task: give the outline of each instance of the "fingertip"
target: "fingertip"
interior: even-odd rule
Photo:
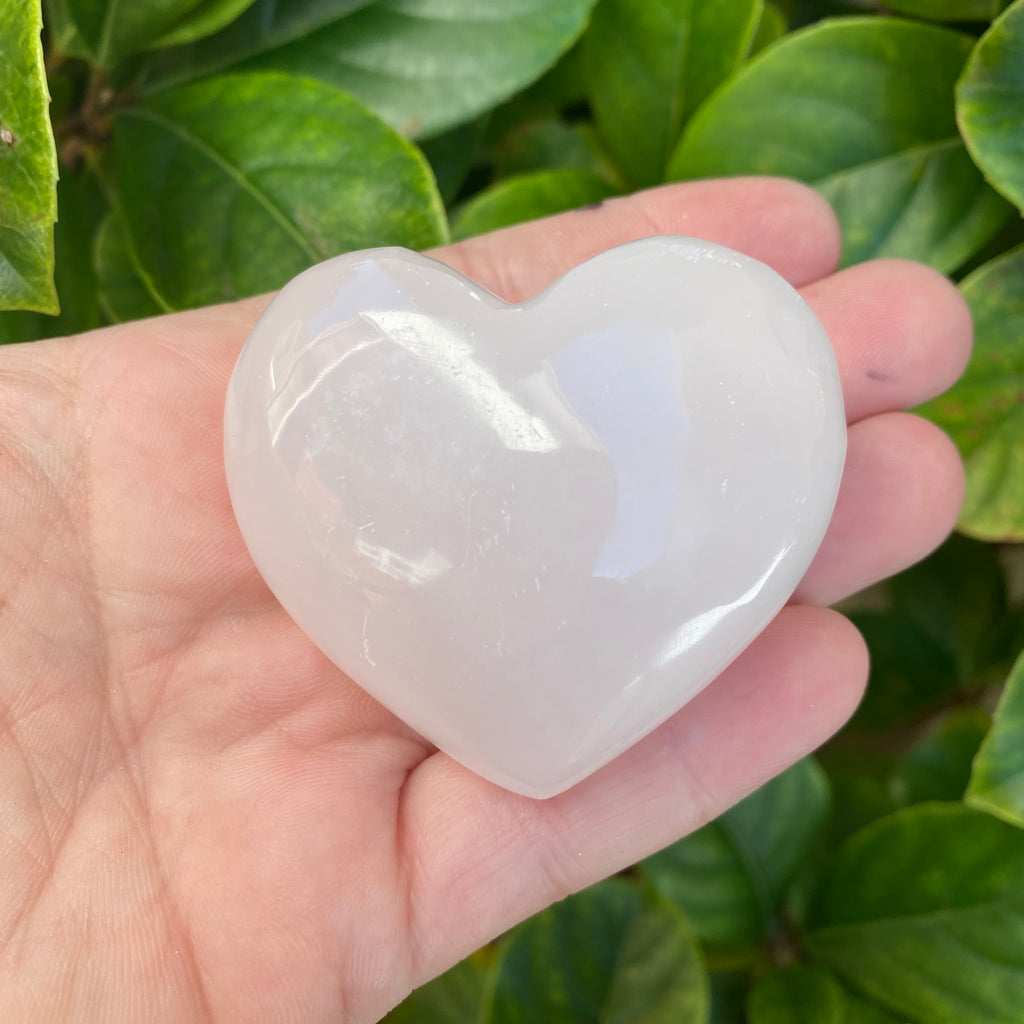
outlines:
[[[829,204],[809,187],[788,179],[749,177],[671,183],[606,201],[596,208],[582,208],[475,237],[435,250],[430,254],[508,301],[520,301],[535,295],[576,265],[610,248],[652,235],[677,235],[698,238],[734,249],[769,265],[796,287],[830,274],[839,260],[839,226]]]
[[[882,514],[899,518],[889,525],[897,540],[903,540],[901,563],[886,567],[883,576],[892,575],[914,564],[935,550],[953,531],[964,499],[965,479],[963,463],[958,449],[947,433],[926,418],[909,413],[893,413],[870,421],[859,426],[870,427],[879,435],[876,450],[884,463],[883,470],[891,479],[902,481],[901,495],[894,494]]]
[[[924,558],[942,544],[955,528],[965,499],[966,477],[963,459],[957,445],[945,431],[929,420],[919,416],[908,414],[907,418],[918,432],[930,458],[931,470],[921,473],[943,481],[944,486],[935,504],[930,524],[931,532],[922,536],[919,553],[910,564]]]
[[[970,356],[973,333],[970,310],[956,286],[940,273],[922,264],[906,260],[884,259],[856,265],[805,289],[803,293],[833,342],[843,384],[848,419],[853,422],[874,414],[917,405],[946,390],[960,377]]]
[[[619,201],[632,204],[638,213],[648,203],[655,233],[690,234],[728,246],[767,263],[797,288],[831,274],[839,263],[842,239],[838,220],[830,204],[814,189],[793,179],[774,177],[738,177],[677,183],[649,189]]]
[[[797,287],[825,277],[837,270],[841,254],[841,227],[833,208],[821,194],[806,184],[787,178],[738,179],[749,190],[750,216],[758,219],[760,232],[764,237],[786,239],[786,251],[776,258],[776,269]]]
[[[869,658],[866,645],[858,629],[842,614],[832,609],[795,603],[784,608],[767,629],[707,691],[706,703],[735,704],[735,714],[723,716],[725,721],[737,721],[743,715],[742,708],[761,704],[761,714],[749,716],[745,741],[749,751],[763,750],[772,761],[760,765],[761,782],[829,739],[854,713],[867,683]],[[723,762],[723,783],[731,778],[732,768]]]
[[[935,549],[954,528],[964,495],[964,472],[958,449],[944,432],[929,421],[908,413],[887,413],[861,421],[850,429],[846,464],[834,514],[823,542],[796,595],[796,600],[824,604],[830,604],[914,564]]]
[[[961,292],[949,278],[925,264],[903,259],[881,259],[864,265],[874,284],[873,303],[893,319],[902,345],[877,353],[883,370],[886,363],[897,363],[902,378],[922,381],[922,401],[946,390],[961,376],[970,357],[973,341],[973,324],[970,310]]]
[[[829,702],[829,708],[833,714],[831,721],[825,723],[824,742],[852,717],[863,697],[868,682],[870,665],[870,654],[866,641],[858,628],[844,615],[832,609],[818,609],[829,612],[829,621],[827,627],[822,619],[819,626],[823,633],[828,629],[832,656],[830,670],[825,676],[834,694],[834,699]]]

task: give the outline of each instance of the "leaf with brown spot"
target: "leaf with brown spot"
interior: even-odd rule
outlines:
[[[0,309],[17,309],[56,313],[59,307],[53,279],[54,261],[53,226],[57,216],[56,188],[57,176],[56,152],[48,115],[48,96],[40,37],[41,11],[38,3],[5,3],[0,9],[0,193]]]

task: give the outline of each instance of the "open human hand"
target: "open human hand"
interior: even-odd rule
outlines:
[[[550,801],[534,801],[500,790],[433,749],[336,669],[291,622],[257,574],[234,522],[223,477],[221,421],[226,382],[264,298],[0,350],[0,1021],[363,1023],[377,1019],[409,992],[519,920],[700,826],[830,736],[852,712],[866,679],[866,649],[849,621],[822,606],[919,560],[951,529],[962,495],[961,468],[953,445],[931,424],[900,411],[944,390],[962,370],[970,345],[970,318],[956,290],[938,274],[914,264],[884,260],[837,272],[838,228],[826,203],[802,186],[768,178],[671,185],[448,247],[435,255],[506,299],[522,300],[596,252],[647,234],[684,234],[713,240],[762,259],[800,288],[835,344],[850,426],[847,464],[832,526],[794,601],[727,671],[672,719],[596,775]]]

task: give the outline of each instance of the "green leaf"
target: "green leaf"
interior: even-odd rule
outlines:
[[[959,138],[932,144],[838,174],[817,183],[819,190],[833,207],[845,231],[843,262],[849,264],[872,258],[891,257],[918,259],[944,271],[953,271],[1002,226],[1012,213],[1012,208],[985,184]]]
[[[506,179],[473,197],[461,210],[453,223],[453,238],[461,239],[525,221],[600,202],[615,193],[615,189],[605,180],[587,171],[571,169],[560,169],[532,173]]]
[[[965,261],[1006,220],[1008,208],[985,183],[962,149],[954,117],[953,86],[970,50],[971,38],[946,29],[881,17],[825,21],[788,36],[759,55],[701,107],[686,130],[669,168],[672,179],[742,174],[772,174],[794,177],[815,185],[836,205],[844,235],[843,264],[878,256],[913,257],[947,272]]]
[[[613,879],[584,891],[538,914],[514,932],[501,955],[489,1024],[678,1024],[705,1024],[708,1010],[707,975],[698,949],[682,917],[669,907],[647,904],[637,886]]]
[[[226,75],[155,96],[147,104],[122,111],[114,128],[120,197],[140,264],[168,307],[183,308],[232,299],[276,288],[310,265],[341,252],[387,244],[421,248],[444,242],[447,234],[442,205],[432,175],[421,153],[344,92],[322,83],[276,73]]]
[[[51,45],[57,53],[81,59],[91,59],[91,50],[78,31],[71,18],[68,8],[68,0],[44,0],[45,22]]]
[[[685,122],[705,98],[735,71],[749,50],[762,12],[763,0],[732,0],[728,3],[709,3],[704,0],[650,0],[640,6],[632,0],[599,0],[583,45],[589,97],[598,129],[626,180],[635,187],[649,186],[664,181],[669,158]]]
[[[151,44],[152,48],[174,46],[188,43],[213,34],[233,22],[248,8],[253,4],[254,0],[207,0],[191,11]]]
[[[499,4],[480,5],[479,0],[381,0],[331,27],[266,55],[255,64],[309,75],[351,91],[402,133],[413,136],[429,136],[479,114],[534,81],[568,49],[584,30],[594,0],[504,0]]]
[[[937,644],[928,631],[901,612],[870,612],[851,613],[850,618],[863,635],[871,654],[871,666],[867,691],[851,722],[851,728],[858,731],[877,731],[891,728],[934,707],[941,699],[961,686],[955,655],[943,644]]]
[[[590,171],[609,181],[615,181],[617,176],[600,146],[593,128],[589,122],[569,122],[553,117],[523,124],[510,131],[489,154],[496,180],[530,172],[568,168]]]
[[[1024,827],[1024,655],[1022,655],[1011,672],[994,716],[992,729],[984,741],[974,763],[966,798],[969,805],[997,816],[1012,824]]]
[[[865,637],[871,653],[871,674],[868,690],[851,724],[856,731],[887,729],[934,710],[941,700],[957,690],[967,694],[1002,680],[1017,649],[1021,633],[1019,612],[1008,607],[1004,574],[992,547],[961,536],[951,538],[927,559],[889,581],[885,588],[892,608],[886,612],[853,613],[852,618]]]
[[[788,28],[785,14],[770,0],[765,1],[750,48],[750,56],[757,54],[785,35]]]
[[[837,854],[818,909],[820,927],[805,936],[804,946],[815,959],[831,967],[856,988],[918,1024],[1019,1024],[1024,998],[1024,898],[1021,881],[1024,864],[1024,833],[988,816],[956,804],[921,804],[892,814],[856,834]]]
[[[99,301],[107,317],[114,322],[127,322],[158,315],[171,310],[146,281],[133,249],[129,233],[122,214],[118,211],[110,211],[104,219],[96,234],[93,247],[93,265],[99,291]]]
[[[58,301],[53,279],[54,263],[53,225],[57,215],[56,185],[57,181],[56,153],[48,116],[48,96],[40,37],[41,15],[39,3],[20,0],[0,7],[0,309],[20,309],[51,313],[58,313]]]
[[[897,1015],[882,1007],[875,1001],[860,997],[848,988],[844,988],[844,1015],[841,1020],[843,1024],[906,1024],[906,1018],[901,1015]]]
[[[900,760],[893,774],[891,785],[896,802],[904,805],[933,801],[956,801],[963,798],[971,773],[972,762],[990,725],[989,715],[980,708],[964,708],[951,711],[932,727],[924,738],[915,743]]]
[[[466,180],[483,143],[488,120],[485,116],[474,121],[465,123],[421,143],[420,148],[432,168],[441,195],[446,205],[453,202]]]
[[[747,1024],[745,1013],[745,1005],[750,986],[750,980],[747,972],[738,970],[709,970],[710,1007],[708,1024]]]
[[[61,7],[87,50],[91,61],[101,68],[109,69],[130,55],[147,48],[201,4],[201,0],[83,0],[61,0]]]
[[[236,65],[248,58],[266,53],[295,40],[304,38],[319,29],[341,20],[375,0],[288,0],[287,4],[278,0],[256,0],[240,17],[216,34],[157,57],[148,70],[153,79],[150,88],[160,88],[208,76]]]
[[[773,928],[788,889],[820,837],[829,812],[829,791],[826,776],[814,760],[805,758],[708,825],[643,862],[642,868],[658,890],[684,912],[701,941],[717,946],[742,947],[756,944]]]
[[[843,742],[849,734],[845,734],[839,741],[831,743],[820,752],[819,759],[826,771],[832,792],[833,811],[828,825],[827,838],[829,848],[834,848],[851,835],[872,822],[896,810],[898,806],[891,791],[890,778],[897,760],[894,756],[873,746],[866,748]]]
[[[89,258],[91,240],[104,208],[103,200],[93,177],[66,174],[58,183],[58,219],[55,229],[55,281],[61,311],[56,317],[28,311],[9,311],[0,313],[0,343],[21,342],[73,334],[92,329],[101,324],[96,282]]]
[[[471,956],[412,993],[383,1019],[379,1024],[481,1024],[488,1003],[494,968],[485,968],[476,956]]]
[[[844,996],[841,984],[831,973],[817,966],[801,965],[773,971],[765,975],[751,992],[748,1003],[748,1017],[751,1024],[844,1024]]]
[[[1024,244],[1024,217],[1018,214],[1011,216],[997,232],[965,263],[958,268],[954,276],[957,281],[961,281],[990,261],[1019,246]]]
[[[578,108],[586,102],[586,86],[582,55],[582,40],[563,55],[551,69],[525,89],[498,106],[490,113],[487,138],[490,145],[499,145],[510,131],[528,122],[560,117],[573,107]]]
[[[974,48],[957,88],[957,114],[963,135],[972,156],[991,184],[1024,211],[1024,57],[1024,0],[1017,0],[993,24]]]
[[[886,6],[896,12],[914,17],[943,22],[957,22],[988,21],[995,17],[1003,7],[1005,0],[886,0]]]
[[[599,1024],[675,1024],[679,1021],[700,1023],[707,1020],[709,999],[707,972],[698,946],[682,918],[672,910],[655,907],[645,909],[630,924],[623,937],[605,998]]]
[[[473,118],[528,85],[549,69],[583,32],[594,0],[511,0],[485,5],[476,0],[382,0],[341,5],[360,8],[340,17],[325,0],[302,0],[296,8],[307,16],[305,29],[296,33],[290,13],[284,26],[271,17],[271,31],[258,32],[260,7],[254,7],[226,31],[202,42],[196,49],[173,57],[159,77],[176,82],[230,66],[247,69],[270,68],[313,77],[350,91],[406,135],[429,136]]]
[[[975,326],[975,345],[967,370],[959,382],[941,397],[922,407],[921,411],[953,436],[965,460],[968,490],[959,525],[965,533],[987,540],[1024,540],[1024,344],[1024,246],[982,266],[960,285],[971,309]]]
[[[888,581],[886,585],[894,609],[908,617],[940,647],[948,651],[960,680],[964,684],[992,681],[1000,681],[1017,652],[1012,632],[1008,638],[1005,620],[1009,614],[1005,573],[993,546],[955,534],[924,560]]]
[[[848,991],[833,973],[817,965],[796,965],[768,972],[762,977],[751,993],[748,1003],[748,1024],[897,1024],[897,1019],[876,1005],[862,1000]]]

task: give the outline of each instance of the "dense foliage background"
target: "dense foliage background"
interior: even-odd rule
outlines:
[[[955,436],[967,463],[968,493],[959,535],[923,563],[859,599],[849,609],[872,647],[873,675],[864,705],[841,735],[702,830],[623,874],[547,910],[412,996],[387,1019],[422,1024],[661,1024],[886,1024],[1022,1024],[1024,1020],[1024,659],[1011,668],[1024,638],[1024,480],[1024,0],[897,0],[859,4],[804,0],[87,0],[48,0],[43,30],[36,0],[7,0],[0,7],[0,309],[0,341],[28,340],[271,290],[311,263],[344,250],[391,243],[421,248],[664,181],[736,173],[786,174],[814,184],[834,205],[844,226],[844,263],[887,254],[919,259],[959,278],[977,325],[976,352],[963,382],[923,411]]]

